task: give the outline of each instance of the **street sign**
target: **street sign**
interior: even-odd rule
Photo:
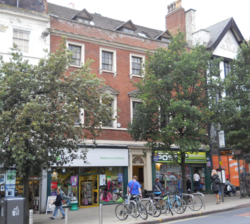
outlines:
[[[223,165],[222,161],[219,161],[219,165]]]
[[[219,146],[220,148],[224,148],[225,146],[225,139],[224,130],[220,130],[222,131],[219,131]]]

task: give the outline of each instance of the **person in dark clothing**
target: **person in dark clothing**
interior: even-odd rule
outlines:
[[[211,176],[212,186],[213,193],[215,194],[217,201],[216,205],[217,204],[221,203],[220,202],[219,197],[220,185],[219,187],[220,183],[220,180],[218,175],[216,171],[217,170],[212,170]]]
[[[62,219],[66,218],[65,217],[65,214],[63,209],[62,206],[62,199],[60,189],[57,189],[57,194],[56,201],[52,204],[55,204],[56,207],[53,213],[53,216],[49,218],[51,219],[55,219],[56,214],[58,210],[58,208],[61,212],[63,216]]]
[[[191,181],[189,177],[188,177],[186,181],[187,191],[191,191]]]
[[[153,186],[153,191],[156,196],[159,196],[163,190],[161,183],[159,182],[159,178],[157,178],[156,177],[155,182]]]

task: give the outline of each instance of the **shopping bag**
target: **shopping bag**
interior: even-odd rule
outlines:
[[[121,197],[117,200],[116,201],[116,202],[121,203],[123,202],[123,198]]]

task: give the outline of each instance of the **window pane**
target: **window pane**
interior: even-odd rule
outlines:
[[[74,65],[80,66],[81,64],[81,48],[80,46],[70,45],[69,46],[69,51],[72,51],[73,53],[73,55],[71,59],[71,61],[72,59],[71,64]]]
[[[108,70],[112,71],[113,69],[113,53],[111,52],[107,52],[103,51],[102,54],[102,69],[104,70]]]
[[[142,58],[136,57],[132,57],[132,74],[134,74],[139,75],[141,70],[141,66]]]

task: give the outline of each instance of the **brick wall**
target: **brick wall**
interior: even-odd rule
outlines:
[[[171,33],[176,34],[180,28],[181,32],[186,32],[185,14],[185,12],[184,8],[179,8],[171,12],[167,15],[166,16],[166,29],[170,31]]]
[[[46,13],[47,7],[47,0],[19,0],[19,4],[18,2],[20,8],[22,8],[34,11],[41,13]],[[0,3],[12,6],[17,7],[17,2],[18,0],[0,0]]]
[[[123,34],[113,32],[94,27],[76,23],[57,18],[51,17],[51,28],[76,34],[81,34],[76,36],[78,40],[68,38],[68,41],[78,42],[85,45],[85,60],[90,59],[94,60],[92,67],[92,72],[98,75],[97,76],[106,80],[105,84],[110,86],[119,92],[117,99],[117,108],[119,109],[117,123],[121,124],[121,128],[126,128],[131,118],[130,109],[130,98],[127,94],[136,89],[131,82],[138,82],[142,78],[136,77],[130,78],[130,53],[137,54],[144,56],[146,55],[135,50],[131,50],[111,47],[111,45],[107,46],[109,42],[123,44],[124,48],[129,45],[130,46],[138,47],[151,50],[154,50],[160,47],[167,47],[167,44],[158,41],[150,40],[146,40],[143,38],[139,38]],[[107,48],[111,50],[116,50],[117,62],[116,60],[117,68],[117,74],[114,78],[114,74],[110,73],[105,73],[99,74],[99,51],[100,47]],[[97,139],[105,140],[132,141],[132,139],[126,130],[111,130],[113,129],[105,130],[105,128]],[[55,52],[62,37],[51,34],[51,52]],[[79,40],[81,35],[100,39],[104,40],[105,46],[100,44]],[[69,66],[68,72],[72,72],[75,68]]]

